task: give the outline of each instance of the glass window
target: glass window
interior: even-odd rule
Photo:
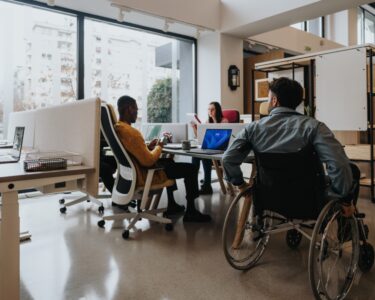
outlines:
[[[300,23],[296,23],[292,25],[290,26],[300,30],[304,30],[304,22],[298,22]]]
[[[28,6],[0,1],[0,40],[4,42],[0,48],[0,64],[2,72],[0,72],[0,139],[5,137],[9,112],[38,108],[70,101],[76,99],[77,83],[77,23],[76,18],[66,14],[53,12]]]
[[[123,95],[128,95],[136,99],[139,109],[138,122],[186,122],[186,113],[194,111],[194,89],[193,74],[194,46],[193,42],[172,38],[112,24],[86,19],[85,24],[85,98],[97,96],[115,106],[119,97]]]
[[[364,11],[364,43],[374,43],[375,41],[375,35],[374,37],[375,31],[374,29],[375,25],[375,16],[368,12],[369,11]]]
[[[320,17],[315,19],[307,21],[307,32],[311,33],[315,35],[323,37],[322,36],[322,18]]]

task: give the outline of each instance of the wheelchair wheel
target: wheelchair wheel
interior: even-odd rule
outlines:
[[[314,228],[309,253],[309,276],[311,287],[316,299],[344,299],[348,293],[355,278],[359,256],[359,236],[357,222],[354,217],[348,218],[343,217],[341,211],[341,205],[336,201],[331,201],[324,207],[319,216]]]
[[[265,249],[269,239],[269,234],[265,230],[271,226],[271,218],[262,218],[258,216],[255,216],[254,206],[244,197],[245,192],[242,192],[234,199],[230,206],[225,218],[222,235],[222,243],[225,256],[229,264],[236,269],[243,270],[251,269],[262,255]]]

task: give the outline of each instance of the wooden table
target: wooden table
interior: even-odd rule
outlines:
[[[0,191],[2,195],[2,200],[0,230],[0,299],[20,299],[20,254],[19,235],[20,231],[19,214],[18,191],[26,189],[44,187],[58,184],[60,188],[64,183],[75,182],[85,191],[87,175],[94,173],[95,169],[91,167],[79,166],[69,167],[65,170],[48,171],[40,172],[24,172],[22,162],[17,163],[1,164],[0,169]]]

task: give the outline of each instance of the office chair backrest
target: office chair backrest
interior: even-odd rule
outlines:
[[[274,211],[288,218],[301,219],[316,219],[324,205],[325,201],[325,187],[326,187],[324,170],[322,164],[319,159],[312,146],[308,146],[303,149],[294,153],[255,153],[257,169],[256,186],[254,201],[257,212],[266,209]]]
[[[239,111],[232,109],[227,109],[222,111],[223,115],[223,117],[227,119],[229,123],[239,123],[240,121],[240,115]]]
[[[136,170],[129,156],[125,150],[121,142],[118,138],[117,134],[114,127],[114,121],[109,104],[102,104],[101,109],[101,130],[107,142],[110,147],[117,162],[118,168],[118,174],[115,182],[114,187],[112,194],[112,200],[118,204],[125,204],[132,200],[132,197],[135,189],[136,183]]]

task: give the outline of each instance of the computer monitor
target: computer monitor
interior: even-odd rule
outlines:
[[[146,141],[150,141],[154,138],[160,138],[161,136],[164,132],[168,132],[172,134],[172,137],[173,143],[180,143],[184,140],[187,140],[188,132],[187,124],[185,123],[144,123],[141,127],[141,131]],[[157,134],[157,136],[154,135]]]

